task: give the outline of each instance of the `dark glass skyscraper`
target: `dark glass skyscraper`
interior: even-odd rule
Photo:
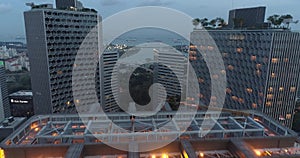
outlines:
[[[82,76],[81,81],[88,79],[95,78],[95,63],[87,63],[98,59],[98,45],[99,35],[97,31],[88,38],[93,41],[86,42],[82,48],[80,48],[81,45],[88,33],[95,27],[97,29],[97,25],[101,18],[95,10],[82,7],[76,8],[76,4],[80,4],[76,0],[71,2],[71,1],[56,0],[56,10],[50,5],[41,5],[33,6],[32,9],[24,13],[25,21],[27,42],[31,67],[31,79],[35,114],[64,113],[76,113],[75,104],[90,103],[89,98],[90,92],[86,89],[81,89],[80,92],[74,92],[79,94],[78,95],[88,97],[74,99],[73,96],[72,86],[77,83],[72,83],[72,77],[73,68],[76,68],[75,59],[79,49],[85,49],[85,54],[80,56],[79,64],[86,64],[78,76]],[[87,80],[82,86],[89,89],[96,89]]]
[[[4,66],[4,62],[2,61],[0,61],[0,121],[2,121],[5,117],[9,117],[10,115],[10,110],[8,96],[8,92],[6,82],[5,70]]]
[[[266,7],[256,7],[252,8],[243,8],[230,10],[229,12],[228,27],[231,28],[253,28],[262,27],[264,23]]]
[[[199,78],[199,85],[201,94],[199,94],[200,100],[204,105],[208,105],[212,101],[219,96],[211,96],[211,79],[205,61],[199,51],[204,54],[214,50],[219,49],[224,61],[225,70],[222,70],[224,74],[226,73],[227,80],[226,97],[224,107],[231,109],[257,109],[280,121],[287,126],[291,127],[292,120],[295,104],[300,67],[299,63],[300,53],[299,54],[300,33],[288,31],[256,30],[251,31],[237,30],[214,30],[208,32],[214,40],[218,48],[213,47],[205,44],[207,39],[201,38],[205,32],[200,30],[195,30],[191,35],[191,41],[200,41],[194,43],[202,43],[202,45],[195,45],[198,51],[194,48],[193,52],[197,51],[195,55],[190,53],[193,57],[190,63],[197,68],[197,74]],[[219,76],[213,76],[216,78]]]

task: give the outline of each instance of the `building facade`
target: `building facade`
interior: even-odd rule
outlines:
[[[90,102],[89,95],[91,95],[89,90],[93,89],[95,92],[95,86],[92,87],[91,79],[95,79],[96,66],[98,57],[98,45],[99,35],[97,23],[102,19],[95,10],[82,7],[78,8],[74,5],[64,3],[63,0],[56,0],[56,9],[49,4],[32,6],[32,9],[24,13],[28,49],[31,68],[31,79],[35,114],[64,113],[76,113],[75,104],[89,104]],[[76,86],[76,81],[82,83],[83,80],[89,80],[80,85],[86,88],[75,91],[77,92],[72,91],[72,86]],[[81,78],[73,78],[72,74],[74,68],[78,67],[79,65],[81,70],[77,76],[81,76]],[[89,41],[85,41],[84,46],[80,47],[91,30],[94,30],[93,34],[89,36]],[[80,97],[75,100],[73,96],[74,92]],[[77,64],[75,64],[76,55],[79,59],[80,58]],[[80,49],[81,55],[78,57],[77,55]],[[75,82],[72,84],[72,77]]]
[[[9,102],[8,97],[8,91],[6,83],[6,77],[5,73],[4,62],[2,61],[0,61],[0,121],[1,121],[5,118],[10,116]]]
[[[28,118],[34,115],[33,102],[33,96],[31,91],[27,91],[23,90],[24,91],[19,91],[11,94],[9,95],[9,99],[10,105],[11,115],[15,117],[26,117]]]
[[[231,28],[254,28],[261,27],[264,25],[264,21],[265,17],[266,7],[256,7],[252,8],[243,8],[230,10],[229,12],[228,27]]]
[[[101,102],[102,107],[103,111],[108,112],[115,112],[120,110],[116,99],[118,99],[119,89],[119,82],[117,74],[117,67],[115,70],[115,66],[119,58],[120,54],[118,49],[110,47],[106,49],[101,57],[101,82],[101,86],[100,90],[102,91],[101,95],[102,97],[98,99],[102,99]]]
[[[286,126],[291,127],[295,106],[295,102],[300,68],[298,59],[300,58],[299,50],[300,34],[288,31],[256,30],[216,30],[208,32],[216,44],[217,48],[207,45],[207,39],[201,38],[206,31],[196,30],[191,33],[191,41],[200,44],[194,46],[191,52],[198,52],[195,54],[189,53],[195,58],[189,58],[193,67],[197,67],[197,74],[199,78],[199,85],[201,92],[199,95],[201,102],[205,105],[209,105],[210,101],[214,101],[218,96],[211,96],[211,80],[206,63],[201,54],[209,53],[215,49],[219,50],[223,58],[225,70],[221,70],[226,74],[227,80],[226,97],[224,107],[231,109],[256,109],[262,111],[275,119],[280,121]],[[217,78],[218,76],[213,76]]]

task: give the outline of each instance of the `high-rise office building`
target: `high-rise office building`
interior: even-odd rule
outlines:
[[[101,103],[102,109],[106,112],[112,112],[119,111],[120,109],[117,103],[118,95],[119,94],[118,77],[116,71],[115,66],[119,58],[119,53],[118,49],[109,47],[111,48],[105,50],[101,58],[101,83],[101,87],[100,89],[102,93],[97,93],[102,95],[99,99],[101,99]]]
[[[93,101],[89,97],[92,93],[89,89],[95,90],[95,86],[90,82],[93,77],[95,80],[96,65],[94,60],[98,58],[98,42],[100,36],[97,30],[100,29],[97,25],[101,18],[94,9],[85,8],[76,1],[56,0],[56,9],[49,4],[43,5],[33,5],[31,10],[24,12],[27,42],[31,67],[31,79],[35,114],[64,113],[76,113],[75,104],[88,104]],[[77,83],[72,80],[73,69],[80,66],[81,73],[76,75],[83,78],[76,78]],[[74,86],[86,86],[83,89],[73,92],[71,87]],[[86,37],[91,30],[96,31],[89,35],[89,41],[85,41],[84,46],[80,47]],[[78,65],[74,63],[79,50],[81,53]],[[80,97],[76,99],[73,98],[75,92]],[[82,80],[88,80],[86,82]]]
[[[176,110],[177,106],[173,105],[172,101],[179,100],[183,99],[186,94],[187,67],[188,63],[187,54],[189,53],[184,52],[180,52],[183,50],[176,50],[175,48],[168,46],[162,46],[157,48],[153,48],[154,54],[154,59],[155,63],[159,63],[154,66],[154,82],[161,84],[164,88],[160,87],[156,90],[155,90],[153,95],[159,99],[153,104],[158,104],[165,99],[165,91],[168,98],[166,98],[169,104],[171,109],[165,107],[167,111],[172,110]],[[153,105],[154,108],[158,105]]]
[[[0,61],[0,121],[1,121],[5,118],[10,116],[10,112],[8,96],[8,91],[6,83],[6,78],[5,73],[4,62],[2,61]]]
[[[199,51],[203,54],[209,53],[218,49],[222,55],[224,63],[225,70],[222,70],[224,75],[226,73],[227,80],[226,97],[224,107],[232,109],[255,109],[260,110],[289,127],[291,127],[295,105],[300,67],[299,62],[300,55],[299,51],[300,33],[278,30],[213,30],[208,32],[216,44],[217,48],[208,44],[207,39],[201,38],[207,31],[196,30],[191,33],[191,41],[197,44],[193,48],[191,52],[198,52],[195,54],[190,53],[191,56],[194,56],[191,61],[192,66],[197,67],[197,74],[199,78],[199,85],[201,90],[201,94],[199,94],[200,100],[204,105],[209,105],[210,100],[212,101],[219,96],[211,96],[211,79],[205,61]],[[213,76],[215,79],[219,76]]]

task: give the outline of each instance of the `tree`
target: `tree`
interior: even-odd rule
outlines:
[[[198,18],[196,18],[192,20],[192,22],[195,27],[194,29],[197,29],[197,27],[200,23],[200,19]]]
[[[281,17],[279,18],[281,18],[283,23],[284,23],[286,27],[285,28],[289,29],[290,22],[291,24],[293,21],[293,17],[289,14],[285,15],[281,15]]]
[[[207,27],[209,25],[208,20],[207,18],[202,18],[204,19],[200,19],[200,24],[201,22],[202,27]]]
[[[268,17],[267,19],[270,23],[271,22],[272,25],[277,28],[282,24],[283,20],[283,18],[279,15],[275,14],[273,15]]]
[[[217,20],[216,19],[212,19],[209,23],[212,27],[216,27],[216,24]]]
[[[217,25],[220,29],[221,28],[227,25],[227,24],[223,18],[218,17],[215,19],[217,23]]]

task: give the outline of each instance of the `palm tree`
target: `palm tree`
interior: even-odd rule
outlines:
[[[197,29],[197,27],[200,23],[200,19],[198,18],[196,18],[192,20],[193,25],[195,26],[194,29]]]

